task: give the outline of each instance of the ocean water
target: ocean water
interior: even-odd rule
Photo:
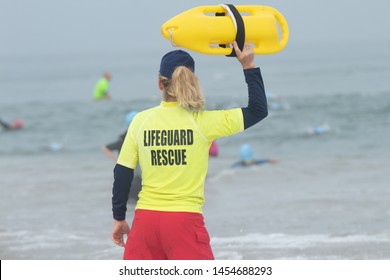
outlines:
[[[205,187],[206,199],[204,214],[215,257],[221,259],[390,259],[390,151],[388,142],[390,122],[390,54],[387,48],[375,48],[361,56],[361,49],[335,48],[317,45],[291,47],[277,55],[256,57],[256,63],[261,67],[270,103],[270,115],[261,123],[240,134],[218,140],[220,155],[210,159],[208,176]],[[26,122],[23,130],[12,132],[0,131],[0,259],[122,259],[122,249],[113,244],[110,238],[112,223],[111,206],[112,170],[115,164],[100,151],[101,147],[117,138],[125,129],[124,117],[128,112],[158,105],[161,97],[157,88],[157,72],[162,51],[150,49],[140,54],[120,53],[92,54],[80,53],[14,56],[2,56],[0,66],[0,117],[6,122],[20,117]],[[206,97],[208,109],[230,108],[247,104],[246,89],[239,65],[234,59],[193,54],[197,62],[196,69]],[[252,145],[257,157],[276,159],[277,163],[241,168],[230,168],[239,159],[239,146],[245,143]],[[92,102],[92,91],[94,84],[105,69],[113,72],[111,91],[113,99],[106,102]],[[130,200],[128,214],[129,223],[133,215],[134,202]]]

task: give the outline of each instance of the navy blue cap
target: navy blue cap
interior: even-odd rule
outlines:
[[[161,61],[160,68],[160,74],[165,77],[167,78],[171,78],[174,71],[176,67],[180,66],[184,66],[188,68],[193,72],[195,71],[195,63],[192,57],[187,52],[180,50],[176,50],[168,53],[164,55]]]

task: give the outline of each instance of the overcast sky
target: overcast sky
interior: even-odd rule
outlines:
[[[138,50],[152,45],[163,48],[169,47],[169,43],[160,35],[160,27],[165,21],[179,13],[196,6],[205,5],[217,5],[222,1],[184,1],[172,0],[158,1],[104,0],[1,0],[0,11],[0,55],[78,52],[98,52],[122,50]],[[287,19],[290,29],[290,38],[289,45],[295,46],[316,43],[350,44],[358,47],[361,42],[376,44],[390,43],[390,26],[388,18],[388,13],[390,9],[390,0],[370,0],[364,6],[363,1],[347,0],[329,0],[325,1],[291,0],[257,1],[247,0],[245,1],[228,1],[233,4],[254,4],[269,5],[279,10]]]

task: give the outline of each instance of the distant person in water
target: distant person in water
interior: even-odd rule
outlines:
[[[219,152],[218,146],[216,142],[216,140],[214,140],[214,142],[213,140],[209,149],[209,156],[213,157],[217,157]]]
[[[277,160],[271,159],[256,159],[252,148],[249,144],[243,144],[240,148],[240,161],[233,164],[232,167],[244,167],[268,163],[273,164],[277,163]]]
[[[113,160],[116,161],[117,159],[117,155],[114,154],[114,151],[120,152],[122,146],[127,133],[127,128],[126,131],[121,134],[115,142],[112,142],[102,147],[102,151],[109,157]],[[133,111],[126,115],[125,120],[125,124],[126,124],[128,128],[132,120],[137,113],[136,111]]]
[[[7,123],[0,119],[0,128],[1,126],[3,130],[9,131],[22,129],[24,127],[24,123],[23,120],[19,119],[17,119],[11,123]]]
[[[117,155],[115,155],[114,151],[118,151],[118,153],[119,153],[122,146],[127,133],[127,129],[126,131],[118,136],[118,139],[114,142],[112,142],[102,147],[102,151],[109,157],[114,161],[118,160],[117,159]]]
[[[108,91],[109,87],[109,83],[112,77],[111,73],[107,72],[106,71],[103,76],[97,83],[95,86],[94,93],[93,97],[95,101],[110,99],[111,99],[111,97]]]
[[[312,128],[307,129],[306,134],[308,136],[317,136],[328,133],[330,130],[330,129],[329,125],[325,124],[321,125],[319,125]]]

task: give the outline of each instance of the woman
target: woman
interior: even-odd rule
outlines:
[[[210,239],[204,224],[202,213],[204,198],[204,185],[208,167],[208,156],[209,148],[213,140],[236,133],[248,128],[267,116],[267,103],[262,79],[259,68],[254,67],[254,52],[248,44],[241,52],[235,41],[232,45],[242,66],[248,86],[249,107],[215,111],[203,111],[204,100],[200,92],[199,84],[194,72],[195,68],[194,61],[188,53],[178,50],[166,54],[161,61],[158,84],[163,96],[160,106],[138,113],[131,124],[114,170],[114,179],[112,203],[113,207],[114,225],[111,238],[117,245],[125,247],[124,259],[214,259],[210,244]],[[139,196],[131,229],[125,220],[126,206],[129,188],[137,162],[141,165],[142,177],[142,189]],[[126,245],[123,237],[124,233],[128,235]]]

